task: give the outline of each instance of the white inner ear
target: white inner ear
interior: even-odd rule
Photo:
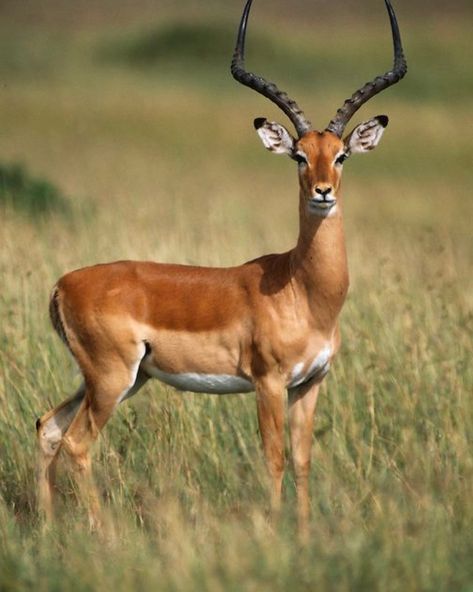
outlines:
[[[385,126],[381,125],[381,124],[376,117],[357,126],[347,138],[345,141],[346,150],[350,153],[363,153],[374,149],[378,144],[385,130]]]
[[[275,122],[270,122],[266,121],[261,127],[256,130],[261,139],[265,148],[277,154],[283,154],[292,155],[295,140],[283,126]]]

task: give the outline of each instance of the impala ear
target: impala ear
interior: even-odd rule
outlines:
[[[270,122],[263,118],[258,118],[254,120],[254,126],[264,145],[267,149],[277,154],[286,154],[290,156],[293,154],[295,140],[287,130],[285,127],[275,122]]]
[[[388,117],[384,115],[380,115],[358,125],[344,140],[345,145],[345,149],[348,154],[364,153],[373,150],[378,144],[389,121]]]

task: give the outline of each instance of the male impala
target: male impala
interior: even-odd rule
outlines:
[[[52,324],[79,364],[84,380],[77,393],[37,421],[40,454],[39,477],[39,504],[47,516],[51,515],[55,464],[61,447],[72,457],[80,490],[87,496],[91,523],[98,523],[98,499],[91,478],[90,447],[119,403],[134,394],[152,376],[180,390],[223,394],[255,391],[259,426],[271,482],[272,506],[277,511],[280,501],[284,461],[283,432],[286,388],[290,396],[288,409],[293,461],[297,485],[299,527],[306,532],[309,513],[308,480],[311,450],[313,418],[320,384],[340,346],[338,318],[349,286],[339,188],[343,163],[351,154],[369,151],[377,145],[389,120],[384,114],[360,124],[342,141],[345,126],[357,110],[373,96],[401,79],[407,70],[395,14],[389,0],[385,0],[391,24],[394,46],[394,69],[368,83],[347,99],[323,132],[315,131],[295,102],[273,84],[244,70],[244,49],[246,28],[252,0],[246,1],[231,67],[233,78],[269,98],[283,110],[297,129],[297,140],[282,126],[259,117],[254,124],[265,147],[278,154],[286,154],[298,163],[300,229],[296,246],[289,252],[264,256],[233,268],[210,268],[129,261],[104,264],[73,271],[62,277],[53,290],[50,303]]]

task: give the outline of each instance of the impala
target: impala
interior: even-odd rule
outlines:
[[[53,326],[77,362],[83,376],[83,384],[73,396],[37,420],[39,455],[39,505],[48,518],[52,513],[55,466],[61,447],[72,459],[80,492],[86,497],[91,525],[99,524],[99,504],[91,473],[90,447],[120,402],[133,396],[152,376],[182,391],[223,394],[255,391],[259,427],[270,480],[272,507],[276,512],[280,504],[284,459],[283,433],[285,416],[285,394],[288,390],[288,419],[297,492],[299,529],[307,531],[309,512],[308,480],[311,454],[313,420],[319,387],[340,345],[338,318],[349,287],[342,214],[342,202],[339,190],[343,164],[352,154],[367,152],[376,147],[389,121],[383,114],[360,124],[342,140],[345,127],[356,111],[375,94],[399,81],[407,71],[396,17],[389,0],[385,0],[391,26],[394,48],[394,67],[358,90],[342,105],[324,131],[315,131],[296,103],[272,83],[244,70],[245,35],[252,0],[247,1],[241,20],[231,70],[235,79],[276,103],[294,124],[298,138],[294,138],[282,125],[259,118],[253,123],[265,147],[276,154],[285,154],[298,163],[300,231],[296,246],[288,252],[263,256],[239,266],[227,268],[212,268],[130,261],[103,264],[72,271],[61,278],[52,291],[50,311]]]

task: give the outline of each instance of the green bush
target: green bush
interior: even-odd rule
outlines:
[[[0,164],[0,205],[9,206],[28,215],[35,216],[42,214],[48,214],[52,212],[58,212],[64,214],[68,212],[68,205],[67,200],[60,190],[47,180],[40,178],[31,176],[22,164]]]
[[[205,63],[205,67],[212,65],[227,67],[229,58],[232,54],[236,38],[235,24],[217,23],[219,24],[195,23],[172,23],[131,34],[111,42],[102,52],[102,56],[109,59],[136,65],[150,65],[159,62],[168,63],[179,61]],[[250,42],[252,50],[261,60],[274,58],[274,52],[283,53],[272,38],[265,34],[252,33]]]

